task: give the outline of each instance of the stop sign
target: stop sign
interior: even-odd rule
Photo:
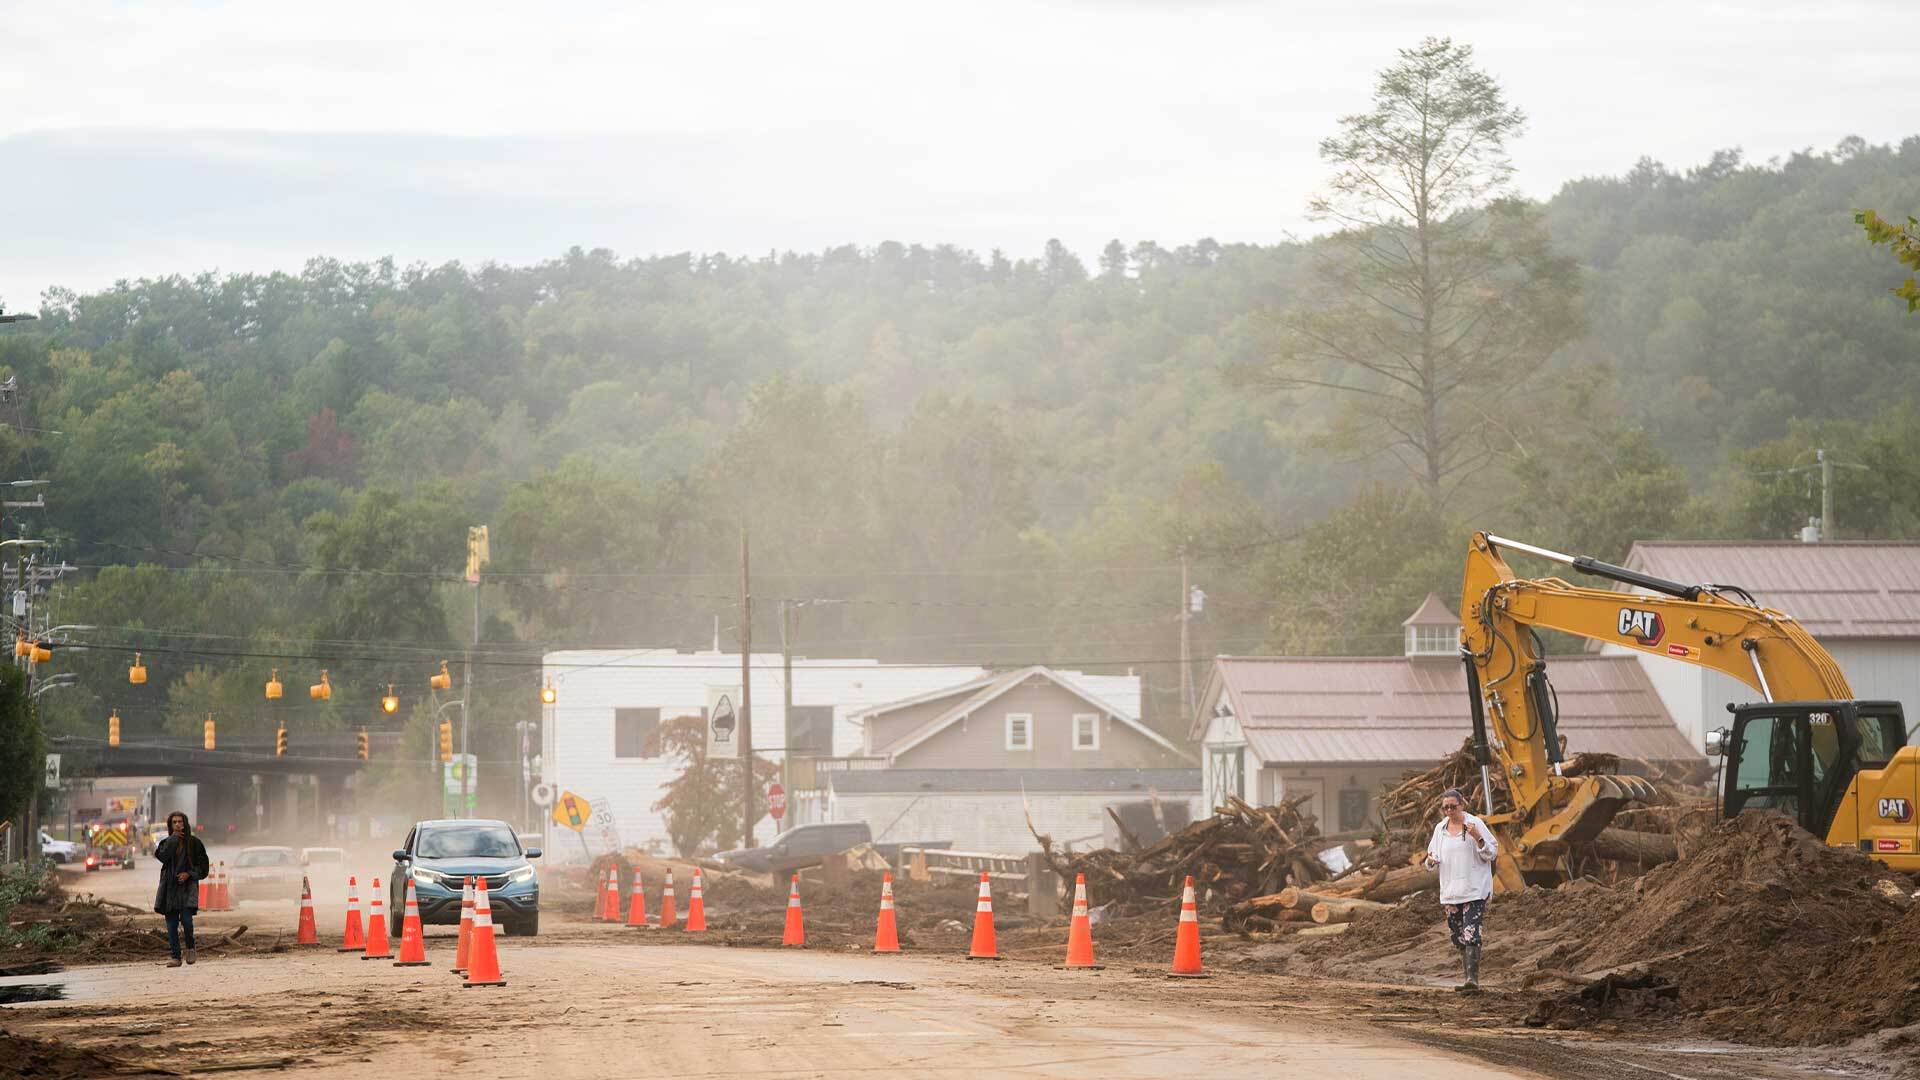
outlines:
[[[771,784],[767,790],[767,804],[768,814],[777,822],[783,818],[786,810],[786,796],[783,786],[776,781]]]

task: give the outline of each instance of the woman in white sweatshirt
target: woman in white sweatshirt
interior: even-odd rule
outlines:
[[[1482,938],[1482,922],[1493,885],[1493,865],[1499,850],[1492,830],[1479,818],[1466,812],[1466,798],[1459,789],[1450,789],[1441,796],[1442,820],[1435,826],[1424,863],[1438,872],[1440,901],[1446,913],[1451,942],[1461,955],[1465,978],[1462,989],[1476,990]]]

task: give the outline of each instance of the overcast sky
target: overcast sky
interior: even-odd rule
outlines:
[[[1531,119],[1515,153],[1522,190],[1545,197],[1570,178],[1623,172],[1644,154],[1682,168],[1732,145],[1761,160],[1858,134],[1877,144],[1920,132],[1920,74],[1907,33],[1915,0],[1634,0],[1519,2],[1109,0],[1105,2],[673,3],[194,2],[0,1],[0,303],[30,308],[47,286],[93,289],[125,276],[298,268],[309,256],[532,263],[581,244],[631,255],[695,250],[752,253],[894,239],[1032,254],[1055,235],[1090,258],[1106,239],[1271,241],[1307,230],[1304,203],[1327,172],[1315,150],[1341,114],[1365,107],[1373,74],[1426,33],[1468,41]]]

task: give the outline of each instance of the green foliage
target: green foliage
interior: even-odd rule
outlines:
[[[1855,221],[1862,227],[1871,243],[1877,246],[1883,244],[1889,247],[1900,264],[1912,271],[1920,271],[1920,219],[1909,216],[1904,225],[1897,225],[1882,218],[1873,209],[1856,212]],[[1895,296],[1905,300],[1910,314],[1920,309],[1920,285],[1916,285],[1915,277],[1910,274],[1900,286],[1890,290]]]
[[[29,698],[25,670],[10,663],[0,666],[0,820],[12,820],[18,829],[30,800],[36,797],[42,785],[45,747],[39,720]],[[31,841],[28,850],[37,851],[37,841]]]
[[[666,756],[685,763],[681,773],[664,784],[662,797],[650,808],[664,812],[668,832],[677,853],[685,857],[706,850],[727,850],[740,846],[743,834],[740,796],[744,768],[739,760],[711,760],[706,753],[706,722],[698,715],[664,719],[649,737],[646,752],[655,756]],[[755,778],[761,792],[780,776],[780,765],[758,756],[754,760]],[[765,820],[765,803],[763,797],[755,803],[761,815],[756,821]]]

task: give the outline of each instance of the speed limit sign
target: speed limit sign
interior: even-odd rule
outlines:
[[[554,789],[551,784],[543,781],[534,785],[531,790],[531,799],[535,805],[544,809],[552,804],[554,797]]]

